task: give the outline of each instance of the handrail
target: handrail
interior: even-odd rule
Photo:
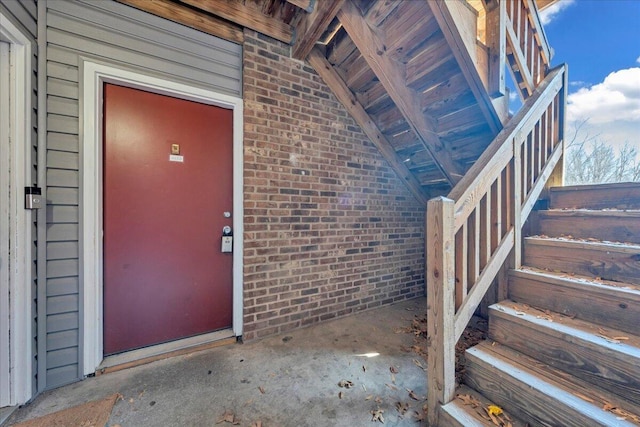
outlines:
[[[432,425],[436,424],[438,407],[452,400],[455,390],[455,345],[488,289],[506,264],[516,268],[520,266],[521,228],[547,181],[561,160],[564,148],[564,109],[566,98],[566,65],[551,71],[527,100],[520,111],[498,135],[463,178],[447,196],[429,200],[427,210],[427,268],[428,336],[430,344],[428,355],[429,418]]]

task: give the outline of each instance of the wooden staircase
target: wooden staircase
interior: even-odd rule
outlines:
[[[514,425],[549,426],[640,426],[640,184],[625,184],[551,188],[549,210],[533,212],[530,222],[531,235],[524,238],[522,267],[508,272],[508,299],[491,306],[489,316],[489,340],[467,350],[464,383],[454,400],[440,408],[439,426],[496,426],[483,409],[492,403],[503,409]],[[506,419],[503,414],[495,417],[499,422]]]

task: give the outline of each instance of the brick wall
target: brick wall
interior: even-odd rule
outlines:
[[[248,340],[305,326],[352,313],[424,294],[424,209],[411,195],[375,148],[309,65],[289,58],[290,48],[265,36],[246,30],[244,52],[244,95],[245,102],[244,155],[245,227],[244,246],[244,338]]]

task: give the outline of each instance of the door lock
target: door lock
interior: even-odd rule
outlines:
[[[233,251],[233,239],[232,230],[230,226],[224,226],[223,229],[222,241],[221,248],[221,252],[224,253],[232,253]]]

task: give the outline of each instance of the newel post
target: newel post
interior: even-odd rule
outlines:
[[[455,303],[455,247],[454,224],[454,201],[443,197],[439,197],[429,201],[427,206],[426,235],[426,252],[427,264],[426,269],[428,336],[428,416],[429,425],[436,426],[438,422],[438,408],[452,400],[455,392],[455,332],[454,327]]]

